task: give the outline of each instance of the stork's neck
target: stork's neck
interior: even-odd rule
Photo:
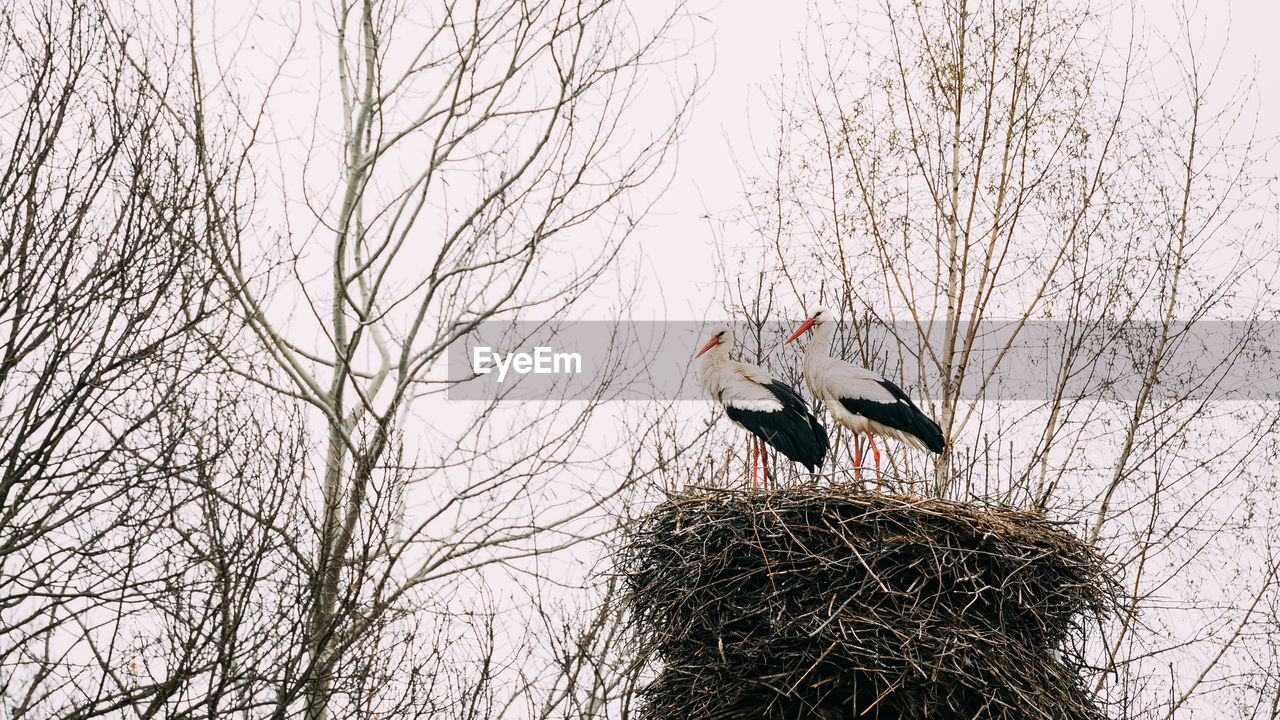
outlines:
[[[700,370],[702,386],[712,395],[718,397],[721,389],[723,372],[728,362],[729,343],[720,343],[705,352],[700,359],[701,363]]]
[[[704,377],[721,369],[729,359],[729,343],[722,342],[711,348],[704,353],[700,359],[702,370]]]
[[[830,346],[831,338],[835,328],[835,322],[825,322],[814,327],[805,352],[805,363],[804,374],[807,386],[816,397],[819,393],[819,377],[830,360]]]
[[[831,339],[836,328],[836,322],[828,321],[814,327],[811,339],[807,349],[807,355],[813,355],[830,356]]]

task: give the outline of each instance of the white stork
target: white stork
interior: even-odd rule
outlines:
[[[799,462],[812,472],[820,468],[829,446],[827,431],[794,389],[775,379],[764,369],[754,365],[730,360],[728,356],[733,340],[729,326],[719,326],[713,329],[711,338],[695,357],[706,356],[701,365],[702,384],[708,393],[723,406],[729,419],[749,432],[749,453],[753,453],[752,485],[756,486],[756,459],[765,451],[764,486],[768,486],[767,452],[762,443],[770,445],[792,460]]]
[[[945,446],[945,440],[938,425],[918,408],[901,388],[873,371],[830,356],[829,351],[831,337],[839,320],[828,308],[817,308],[785,343],[790,343],[811,328],[815,331],[806,351],[804,375],[807,386],[815,398],[821,399],[837,422],[854,433],[855,465],[860,478],[861,458],[856,438],[859,433],[866,433],[875,457],[878,487],[880,480],[880,454],[873,435],[894,438],[916,447],[940,454]]]

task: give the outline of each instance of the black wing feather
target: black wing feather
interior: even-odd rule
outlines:
[[[911,434],[922,440],[928,449],[935,453],[941,453],[946,445],[940,426],[920,410],[903,390],[890,381],[881,379],[877,382],[893,396],[896,402],[888,403],[875,402],[862,398],[839,397],[841,404],[850,412],[862,416],[886,426]]]
[[[807,403],[790,387],[776,380],[762,385],[782,403],[782,409],[775,411],[753,411],[726,405],[725,410],[730,419],[741,425],[793,461],[799,462],[811,472],[820,469],[829,447],[829,439],[825,428],[811,411]]]

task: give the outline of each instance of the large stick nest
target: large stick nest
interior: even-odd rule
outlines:
[[[941,500],[875,494],[848,487],[804,487],[769,492],[687,491],[656,508],[630,535],[619,564],[629,584],[632,620],[662,664],[661,674],[646,690],[645,717],[651,720],[710,718],[996,718],[1091,719],[1104,717],[1080,678],[1085,621],[1102,616],[1114,604],[1117,590],[1101,554],[1037,512],[983,508]]]

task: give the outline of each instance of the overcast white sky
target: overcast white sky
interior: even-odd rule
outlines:
[[[758,159],[768,148],[772,116],[765,102],[784,71],[794,73],[810,8],[807,2],[767,0],[704,0],[692,4],[693,28],[702,40],[689,58],[706,82],[680,147],[674,181],[639,235],[652,270],[646,278],[646,296],[662,295],[665,313],[672,319],[700,319],[716,299],[710,281],[715,222],[704,217],[708,212],[721,221],[743,202],[739,168],[756,171]],[[1177,41],[1180,14],[1193,18],[1192,26],[1201,32],[1201,58],[1223,58],[1216,83],[1219,98],[1231,93],[1240,81],[1255,80],[1259,135],[1280,132],[1280,4],[1272,0],[1234,0],[1196,4],[1154,0],[1115,1],[1113,13],[1117,43],[1127,38],[1131,15],[1153,51]],[[858,6],[878,7],[877,0],[859,3],[820,2],[825,11],[855,13]],[[1170,58],[1151,53],[1174,83],[1177,69]],[[748,241],[746,226],[728,226],[727,233],[737,242]],[[1269,158],[1269,174],[1280,174],[1280,160]]]
[[[761,157],[769,151],[774,118],[766,102],[786,72],[794,79],[811,14],[839,18],[878,8],[882,0],[783,0],[690,0],[687,20],[678,27],[678,41],[696,38],[691,52],[668,67],[679,75],[675,84],[684,87],[696,73],[703,85],[679,146],[669,188],[636,235],[646,267],[640,303],[630,303],[636,319],[698,319],[713,313],[718,300],[712,274],[713,246],[717,233],[737,245],[752,241],[744,224],[724,224],[743,204],[742,173],[758,170]],[[1226,96],[1245,78],[1254,78],[1260,134],[1280,130],[1280,74],[1271,71],[1280,67],[1280,4],[1270,0],[1230,0],[1186,6],[1175,0],[1103,0],[1113,20],[1117,45],[1127,42],[1131,16],[1152,52],[1177,40],[1180,15],[1186,14],[1202,32],[1200,58],[1223,58],[1215,85]],[[326,114],[325,100],[307,96],[333,64],[312,27],[303,31],[299,45],[287,50],[295,61],[277,89],[277,137],[283,138],[281,163],[300,162],[314,125],[315,101]],[[257,66],[273,69],[286,48],[282,41],[296,11],[254,1],[240,7],[219,5],[215,24],[222,43],[245,32],[261,43],[236,66],[243,72]],[[634,106],[635,127],[641,131],[668,118],[672,93],[667,87],[650,87],[653,101]],[[646,23],[670,8],[673,1],[633,0],[627,6]],[[303,4],[301,13],[326,36],[332,23],[323,5]],[[323,163],[338,160],[323,154],[309,158],[306,176],[328,180],[337,172]],[[612,314],[618,308],[614,298],[601,298],[597,312]],[[1174,85],[1177,67],[1167,56],[1162,64]],[[165,12],[163,3],[154,3],[148,14]],[[1280,174],[1280,161],[1270,160],[1273,174]],[[258,19],[259,30],[244,31]],[[298,203],[296,191],[286,202]]]
[[[639,302],[616,296],[586,310],[599,318],[629,306],[637,319],[689,320],[718,315],[719,288],[713,266],[715,244],[720,238],[741,246],[752,242],[747,224],[730,221],[743,207],[742,175],[759,169],[760,159],[770,151],[774,121],[767,99],[786,72],[795,75],[814,4],[805,0],[690,0],[689,16],[680,28],[698,39],[688,56],[672,66],[683,81],[695,71],[704,83],[680,143],[668,188],[637,233],[633,257],[643,256]],[[208,6],[220,33],[206,42],[244,48],[245,92],[254,91],[254,70],[268,75],[277,68],[275,59],[292,52],[281,39],[297,24],[293,12],[304,16],[301,37],[273,98],[284,107],[262,148],[263,215],[279,211],[270,193],[282,192],[301,225],[312,219],[289,177],[274,188],[275,176],[295,172],[317,187],[317,205],[325,208],[326,195],[339,178],[341,146],[312,141],[315,132],[325,141],[338,117],[334,86],[318,81],[335,66],[320,42],[331,25],[315,19],[327,11],[329,3],[300,0],[299,6],[249,0]],[[1115,11],[1117,34],[1127,40],[1130,18],[1136,19],[1146,46],[1157,49],[1175,40],[1184,14],[1203,32],[1198,39],[1202,61],[1222,56],[1214,98],[1226,101],[1244,79],[1253,78],[1258,132],[1267,136],[1280,128],[1280,0],[1207,1],[1179,13],[1180,3],[1148,0],[1102,0]],[[443,397],[421,399],[404,430],[409,442],[434,453],[433,440],[446,449],[464,423],[453,423]],[[556,504],[535,509],[555,513],[582,501],[582,487],[594,488],[603,461],[572,458],[546,493]],[[413,486],[405,503],[412,521],[454,504],[449,474],[470,472],[470,467],[451,466],[442,472],[422,471],[433,482]],[[294,289],[280,292],[284,327],[308,342],[307,330],[323,322],[309,314]],[[599,425],[583,444],[594,456],[636,441],[625,426]],[[634,109],[636,129],[660,121],[671,108],[661,103]],[[166,27],[163,14],[175,12],[166,0],[141,0],[137,12],[149,18],[153,2],[157,27]],[[818,0],[817,4],[851,13],[860,5],[877,6],[881,0]],[[293,229],[277,227],[278,218],[270,217],[259,238],[271,246]],[[304,257],[298,272],[304,281],[323,289],[328,283]],[[651,13],[675,0],[625,0],[639,14]],[[721,417],[709,400],[687,408],[691,416]],[[497,449],[494,464],[525,452],[523,445]],[[577,562],[588,568],[592,559],[581,554],[536,562]],[[578,421],[573,409],[552,419],[566,427]],[[517,512],[543,501],[542,496],[513,503]],[[330,246],[317,243],[316,259],[321,269]],[[407,275],[419,274],[419,268],[407,260],[397,267]],[[1280,163],[1274,155],[1265,166],[1271,174],[1280,174]],[[1169,59],[1165,70],[1172,86],[1177,68]],[[1178,633],[1199,634],[1201,626],[1176,627]],[[541,412],[516,406],[511,415]],[[454,408],[455,417],[465,417],[472,408]],[[325,337],[315,330],[315,341],[324,351]],[[541,569],[542,577],[555,578],[556,570]],[[660,83],[649,91],[671,95]],[[1188,615],[1155,619],[1175,623]],[[455,521],[440,511],[442,525]],[[547,422],[549,436],[560,429]],[[446,368],[440,363],[436,377],[443,377]],[[787,313],[799,320],[800,307]],[[1235,561],[1230,548],[1221,556]],[[495,594],[510,589],[494,585]]]

